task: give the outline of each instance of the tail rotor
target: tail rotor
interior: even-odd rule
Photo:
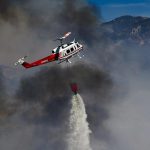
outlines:
[[[27,56],[25,56],[19,59],[18,60],[18,61],[13,64],[16,66],[20,64],[22,64],[26,61],[24,61],[26,57],[27,59]]]

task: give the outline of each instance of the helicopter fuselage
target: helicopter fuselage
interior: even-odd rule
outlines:
[[[77,42],[73,42],[75,41],[71,42],[67,44],[63,44],[60,46],[52,50],[52,53],[55,54],[59,54],[58,57],[59,62],[60,61],[67,60],[78,53],[82,50],[83,50],[83,46]]]

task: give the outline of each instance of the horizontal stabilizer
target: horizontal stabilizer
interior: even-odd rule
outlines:
[[[14,66],[15,65],[16,66],[20,64],[22,65],[23,64],[25,59],[27,56],[25,56],[23,57],[17,60],[19,61],[15,62]]]

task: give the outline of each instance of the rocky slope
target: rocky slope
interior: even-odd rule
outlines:
[[[133,42],[137,42],[142,45],[148,43],[149,45],[150,41],[150,18],[146,17],[142,17],[138,16],[139,17],[127,16],[122,16],[120,17],[115,19],[109,22],[103,23],[101,27],[104,28],[106,36],[108,36],[113,40],[129,40]]]

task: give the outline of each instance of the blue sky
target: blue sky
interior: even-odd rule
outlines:
[[[120,16],[125,15],[141,16],[150,17],[150,0],[87,0],[91,3],[96,4],[101,10],[102,16],[106,22]]]

